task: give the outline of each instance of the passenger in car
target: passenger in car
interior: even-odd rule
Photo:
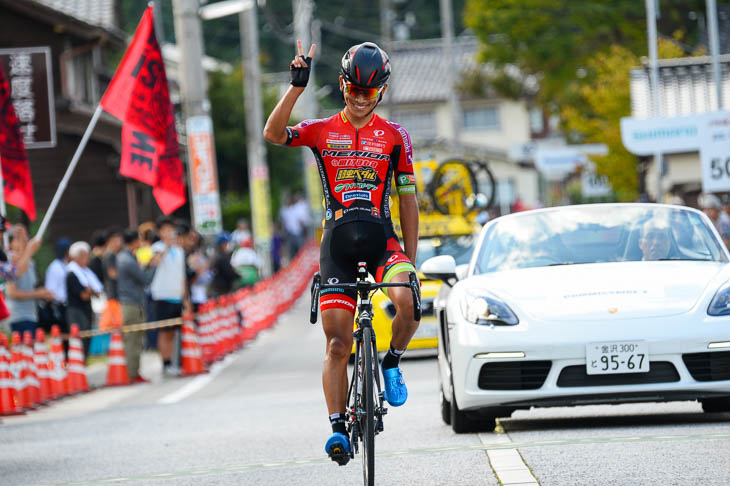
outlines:
[[[638,244],[642,254],[642,260],[646,261],[667,259],[672,249],[672,234],[668,226],[658,224],[653,222],[649,222],[642,227],[641,234]]]

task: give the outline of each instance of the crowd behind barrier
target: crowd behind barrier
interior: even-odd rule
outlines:
[[[319,248],[313,241],[304,245],[291,262],[272,276],[253,285],[209,300],[201,304],[196,315],[188,313],[181,318],[130,326],[119,326],[111,330],[81,332],[77,325],[72,325],[68,339],[68,352],[64,354],[63,339],[59,327],[54,325],[51,331],[50,350],[46,346],[46,336],[42,329],[36,330],[35,343],[31,331],[12,333],[12,347],[4,335],[0,333],[0,416],[23,414],[55,399],[90,391],[86,375],[84,354],[81,338],[104,333],[112,333],[107,364],[106,386],[130,385],[121,336],[122,332],[142,332],[146,329],[182,325],[182,344],[180,348],[180,360],[183,377],[206,372],[209,366],[256,337],[258,333],[271,327],[282,313],[289,309],[308,286],[318,266]]]

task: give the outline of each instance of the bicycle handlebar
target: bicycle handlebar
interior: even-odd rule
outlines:
[[[321,290],[334,288],[351,289],[361,292],[368,292],[384,288],[405,287],[411,289],[413,300],[413,313],[415,321],[420,321],[421,315],[420,287],[415,272],[409,272],[409,282],[383,283],[377,283],[366,280],[359,280],[353,283],[322,284],[320,274],[316,273],[313,279],[311,290],[311,297],[310,322],[314,325],[317,321],[317,316],[319,303],[318,298]]]

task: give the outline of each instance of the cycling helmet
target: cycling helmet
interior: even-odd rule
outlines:
[[[387,81],[391,72],[389,57],[381,48],[370,41],[350,47],[344,55],[341,62],[341,74],[345,82],[351,83],[357,86],[365,88],[381,88]]]

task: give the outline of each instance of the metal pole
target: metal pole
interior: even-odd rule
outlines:
[[[263,138],[263,105],[261,89],[261,73],[259,61],[259,47],[257,9],[255,5],[240,12],[239,18],[244,74],[244,104],[246,116],[248,175],[251,202],[252,226],[255,245],[262,262],[262,273],[267,276],[272,273],[271,237],[271,205],[268,167],[266,161],[266,149]]]
[[[42,240],[43,236],[59,202],[61,197],[67,186],[70,178],[73,173],[83,151],[103,110],[100,104],[98,105],[81,140],[65,173],[52,200],[48,210],[43,219],[36,235],[37,238]]]
[[[4,191],[4,181],[2,171],[2,160],[0,157],[0,213],[4,219],[7,217],[6,205]],[[8,233],[5,228],[2,228],[3,234],[3,245],[6,250],[9,248],[9,238]]]
[[[382,47],[390,57],[392,55],[392,24],[393,16],[391,8],[391,0],[380,0],[380,34]],[[385,105],[387,112],[388,119],[394,119],[394,100],[392,94],[392,85],[390,88],[390,93],[386,92],[385,95]],[[392,84],[392,77],[390,80]]]
[[[650,86],[652,97],[652,117],[660,117],[662,112],[660,104],[658,73],[658,57],[655,0],[646,0],[648,40],[648,46],[650,58]],[[662,202],[663,196],[662,153],[658,151],[654,155],[654,164],[656,171],[656,202]]]
[[[706,0],[706,6],[709,31],[709,42],[713,68],[713,75],[716,89],[717,103],[717,110],[723,110],[722,78],[719,61],[719,42],[718,25],[716,4],[716,0]]]
[[[452,8],[451,0],[440,0],[440,10],[443,50],[443,55],[449,65],[447,83],[450,88],[449,93],[449,103],[452,127],[452,142],[457,156],[462,156],[462,149],[460,136],[461,128],[461,120],[462,114],[458,95],[455,84],[455,73],[457,66],[454,56],[453,41],[454,32],[453,31]]]
[[[307,198],[312,216],[312,225],[316,227],[322,219],[322,198],[321,183],[315,159],[310,149],[302,147],[301,151]],[[309,0],[293,0],[293,7],[295,38],[301,40],[305,52],[307,52],[312,42],[312,18],[313,2]],[[301,95],[298,101],[304,119],[315,119],[318,113],[318,101],[315,95],[315,72],[313,68],[310,73],[309,86]],[[318,45],[317,55],[321,57],[321,52]]]

